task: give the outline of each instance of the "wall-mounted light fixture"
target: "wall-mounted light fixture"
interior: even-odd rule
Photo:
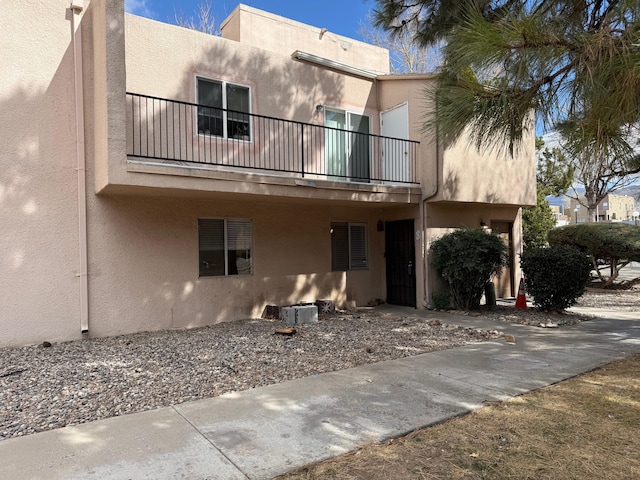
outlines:
[[[317,104],[315,108],[317,113],[322,113],[324,110],[324,106],[320,104]]]
[[[382,220],[379,220],[377,223],[377,231],[381,232],[384,231],[384,224]]]

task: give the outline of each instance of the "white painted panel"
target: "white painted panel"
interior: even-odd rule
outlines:
[[[381,139],[382,163],[383,178],[387,179],[390,183],[397,182],[405,182],[409,180],[409,143],[396,140],[383,139]],[[403,104],[381,113],[381,136],[407,140],[409,139],[408,103]]]

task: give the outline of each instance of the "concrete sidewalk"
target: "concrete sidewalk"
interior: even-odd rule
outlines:
[[[397,308],[394,312],[432,318],[440,316],[443,321],[474,327],[497,329],[513,334],[517,344],[507,344],[503,340],[488,342],[299,379],[280,384],[154,410],[31,435],[0,442],[0,479],[267,479],[307,464],[345,453],[367,443],[382,441],[481,407],[485,401],[501,400],[569,378],[640,351],[640,324],[637,313],[611,313],[608,317],[560,329],[545,329],[509,324],[497,324],[478,317],[435,313]]]

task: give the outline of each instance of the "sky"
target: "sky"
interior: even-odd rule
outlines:
[[[325,28],[334,33],[356,39],[362,39],[358,32],[361,24],[366,22],[367,13],[375,8],[375,0],[222,0],[210,0],[213,8],[217,26],[235,9],[235,7],[240,3],[320,28]],[[207,0],[125,0],[125,9],[129,13],[168,23],[175,23],[176,14],[183,13],[185,17],[196,17],[197,9],[199,2]]]

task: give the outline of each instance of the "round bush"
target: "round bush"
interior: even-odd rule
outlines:
[[[640,261],[640,227],[628,224],[604,222],[600,223],[589,223],[569,225],[553,229],[548,234],[549,245],[569,245],[580,249],[597,259],[612,260],[622,259],[632,261]]]
[[[542,247],[530,249],[524,252],[521,257],[521,266],[525,276],[527,292],[533,297],[534,305],[543,310],[561,311],[575,304],[577,299],[584,293],[586,287],[590,280],[591,263],[587,255],[579,250],[565,245],[559,245],[546,248]]]
[[[432,257],[432,264],[440,276],[448,283],[453,303],[456,308],[468,310],[478,307],[482,296],[484,287],[493,272],[500,273],[507,261],[507,247],[501,238],[496,235],[487,233],[481,229],[461,229],[444,235],[432,243],[430,250]]]

